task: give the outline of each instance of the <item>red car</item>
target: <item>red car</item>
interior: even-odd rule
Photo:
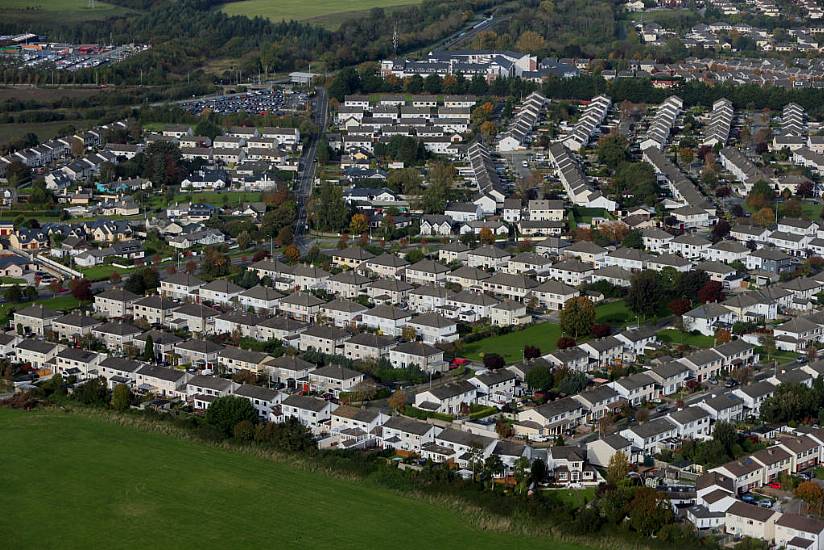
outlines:
[[[781,484],[778,482],[772,482],[768,484],[769,487],[775,489],[781,489]]]

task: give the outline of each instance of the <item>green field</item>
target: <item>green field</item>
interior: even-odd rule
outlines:
[[[83,121],[66,120],[61,121],[38,123],[22,123],[0,124],[0,145],[22,138],[25,134],[32,133],[36,134],[41,142],[57,137],[60,130],[67,126],[72,125],[80,129],[88,126],[88,121]],[[27,92],[21,90],[19,94],[24,94]]]
[[[494,336],[464,345],[462,355],[471,359],[480,360],[484,352],[492,352],[500,354],[508,362],[522,361],[523,349],[525,345],[536,345],[544,355],[555,350],[557,341],[561,336],[560,324],[548,322],[534,324],[525,329],[498,336]],[[634,318],[623,300],[597,305],[596,322],[601,323],[607,323],[618,328],[625,326],[629,320]]]
[[[62,22],[75,22],[89,20],[97,20],[132,12],[132,10],[95,0],[95,8],[90,8],[88,0],[2,0],[1,4],[3,9],[5,17],[18,21],[29,21],[36,22],[38,18],[49,17],[59,17]]]
[[[250,17],[260,16],[274,21],[318,19],[318,23],[334,28],[338,27],[344,18],[351,17],[357,13],[374,8],[389,8],[420,3],[421,0],[317,0],[310,2],[303,2],[299,0],[242,0],[242,1],[227,3],[222,6],[223,11],[230,15],[242,15]]]
[[[190,202],[199,203],[206,203],[218,207],[223,207],[225,200],[228,200],[228,205],[231,206],[251,202],[261,202],[263,193],[251,191],[227,191],[225,192],[189,192],[177,193],[173,199],[173,203],[186,203]],[[168,206],[165,195],[156,194],[149,197],[148,208],[162,208]]]
[[[0,408],[0,446],[5,464],[0,475],[0,530],[5,548],[144,548],[159,545],[169,548],[252,548],[305,549],[334,547],[338,549],[391,548],[483,549],[516,548],[583,550],[584,546],[477,529],[460,512],[380,488],[367,481],[344,480],[170,436],[112,424],[105,420],[50,409],[26,413]]]
[[[715,341],[715,337],[698,334],[692,334],[676,329],[668,329],[660,331],[657,335],[662,342],[687,345],[698,348],[708,348],[714,346]]]
[[[70,294],[65,294],[51,298],[36,300],[34,304],[41,304],[45,307],[53,310],[66,312],[78,308],[82,303]],[[5,320],[10,311],[13,307],[18,312],[32,304],[29,302],[17,303],[19,304],[6,303],[0,304],[0,320]]]
[[[79,269],[85,278],[93,282],[108,280],[114,272],[116,272],[122,275],[130,273],[133,269],[126,269],[117,267],[110,265],[99,265],[92,267]]]

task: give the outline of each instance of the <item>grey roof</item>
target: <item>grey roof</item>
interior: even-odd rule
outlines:
[[[432,425],[415,419],[400,416],[393,416],[384,423],[384,428],[391,428],[400,431],[417,435],[424,435],[436,427]]]
[[[311,376],[318,376],[338,380],[350,380],[354,378],[359,378],[364,376],[363,373],[337,365],[329,365],[316,369],[310,373]]]
[[[259,386],[248,384],[243,384],[235,390],[234,395],[266,401],[271,401],[275,399],[279,392],[275,390]]]
[[[476,391],[476,388],[470,383],[466,381],[456,381],[458,382],[449,383],[429,389],[424,390],[422,391],[427,391],[437,398],[442,400],[457,396],[466,393],[472,393]]]
[[[293,394],[282,401],[282,404],[305,410],[310,410],[316,412],[322,411],[329,403],[325,400],[314,397],[295,395]]]
[[[636,434],[645,439],[656,436],[671,430],[675,429],[675,427],[670,421],[665,418],[658,418],[639,425],[630,427],[629,429]]]
[[[199,387],[203,387],[218,391],[229,391],[232,387],[233,382],[226,379],[213,376],[196,375],[191,378],[188,383],[189,386]]]

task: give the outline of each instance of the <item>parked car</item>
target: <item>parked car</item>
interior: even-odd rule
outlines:
[[[756,501],[756,497],[750,493],[746,493],[741,495],[741,500],[748,503],[752,503]]]
[[[773,506],[773,501],[767,499],[763,499],[758,501],[758,506],[766,508],[772,508]]]
[[[769,487],[773,489],[781,489],[781,483],[777,482],[772,482],[768,484],[768,488]]]

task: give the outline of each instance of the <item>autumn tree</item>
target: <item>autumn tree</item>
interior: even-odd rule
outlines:
[[[563,331],[575,338],[589,334],[589,332],[596,318],[596,312],[595,307],[591,300],[585,297],[580,296],[571,299],[567,301],[560,313],[560,325]]]
[[[117,384],[114,389],[112,394],[111,405],[113,409],[121,412],[126,410],[130,407],[131,395],[128,386],[124,384]]]
[[[650,487],[640,487],[635,490],[634,495],[627,508],[630,528],[644,536],[652,536],[663,526],[673,521],[673,513],[669,502],[663,494]]]
[[[722,282],[710,280],[697,292],[697,299],[703,303],[715,303],[723,301],[725,298]]]
[[[71,280],[69,288],[72,296],[78,300],[83,301],[92,300],[91,282],[85,278],[75,278]]]
[[[667,307],[674,315],[681,316],[687,312],[691,309],[692,305],[690,300],[686,298],[675,298],[668,303]]]
[[[629,472],[629,462],[625,453],[620,451],[613,454],[609,461],[606,473],[607,482],[611,485],[618,485],[623,480],[624,480]]]
[[[489,245],[494,244],[495,240],[494,234],[490,228],[485,227],[480,230],[479,235],[479,239],[481,243]]]
[[[545,40],[541,35],[533,31],[528,30],[521,34],[516,44],[516,49],[523,52],[536,53],[542,50],[545,46]]]
[[[300,258],[300,251],[296,245],[292,244],[286,246],[283,253],[286,258],[288,262],[293,264],[297,262]]]
[[[407,395],[402,389],[398,389],[388,398],[387,402],[390,407],[391,408],[396,411],[400,411],[403,410],[407,403]]]
[[[352,216],[349,227],[350,232],[354,235],[359,235],[368,231],[369,225],[368,219],[366,215],[362,213],[357,213]]]
[[[819,516],[824,515],[824,489],[814,481],[804,481],[798,485],[794,493],[796,497],[800,499],[805,503],[808,512]]]

